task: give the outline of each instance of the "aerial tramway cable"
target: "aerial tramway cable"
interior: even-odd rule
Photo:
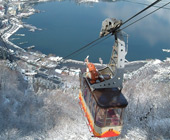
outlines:
[[[136,4],[148,6],[148,4],[140,2],[133,1],[129,0],[121,0],[124,2],[135,3]],[[162,9],[170,10],[170,8],[168,7],[163,7]],[[159,8],[160,8],[160,6],[154,6],[152,7]]]
[[[149,13],[135,21],[126,26],[119,30],[117,31],[120,31],[127,28],[132,25],[143,19],[148,16],[161,9],[169,4],[170,4],[170,2],[167,3],[162,6],[161,6],[158,8]],[[110,37],[110,36],[112,36],[111,32],[109,35],[111,35],[109,36],[108,37],[93,45],[89,48],[88,49],[92,48],[93,47],[99,43],[105,40]],[[86,48],[86,50],[87,50],[87,49]],[[79,54],[80,54],[80,53],[79,52]],[[78,54],[77,53],[77,55],[78,55]]]
[[[159,2],[163,0],[157,0],[151,4],[136,14],[124,22],[123,23],[122,25],[126,23],[134,18],[140,14],[145,11]]]
[[[170,2],[167,3],[160,7],[156,9],[144,16],[133,22],[126,26],[119,30],[122,30],[128,27],[141,20],[146,17],[159,10],[169,4],[170,4]]]
[[[91,46],[87,48],[84,48],[86,49],[82,51],[88,51],[86,50],[90,49],[100,43],[112,36],[112,34],[108,34],[106,38],[106,35],[105,38],[97,42]],[[70,58],[71,58],[78,55],[82,53],[80,50],[79,53],[76,54],[76,53],[71,56]],[[101,39],[101,38],[100,37],[100,39]]]
[[[106,35],[104,39],[100,41],[99,40],[104,37],[100,37],[91,42],[75,51],[71,53],[64,57],[62,58],[65,59],[66,59],[72,56],[75,56],[76,53],[80,54],[80,51],[84,51],[83,50],[88,48],[89,49],[93,47],[99,43],[103,41],[111,36],[112,36],[113,33],[111,31],[110,34]],[[122,23],[123,26],[125,24],[134,18],[148,9],[152,7],[159,2],[163,0],[156,0],[156,1],[152,3],[148,6],[133,16],[125,21],[125,22]],[[124,29],[130,26],[144,18],[155,12],[169,4],[170,2],[167,3],[153,11],[139,19],[133,22],[119,30],[119,31]],[[1,37],[0,35],[1,40],[2,39],[3,40]],[[92,46],[89,48],[87,47]],[[97,42],[98,41],[100,42]],[[98,43],[95,43],[96,42]],[[96,44],[93,44],[94,43]],[[6,44],[5,45],[6,47]]]
[[[91,42],[77,50],[63,57],[63,59],[66,59],[72,56],[73,55],[74,55],[79,52],[88,47],[94,43],[98,41],[102,38],[104,37],[100,37],[95,40]],[[125,24],[137,16],[145,11],[151,7],[152,7],[159,2],[163,0],[156,0],[156,1],[152,3],[148,6],[133,16],[125,21],[125,22],[122,23],[123,26]],[[157,9],[158,10],[163,7],[165,6],[163,6]],[[92,46],[95,46],[97,44],[99,44],[97,43],[94,45]],[[112,33],[111,31],[110,35]],[[109,35],[108,33],[107,37]]]
[[[68,56],[63,57],[63,59],[66,59],[71,56],[78,52],[79,52],[92,44],[97,41],[101,39],[100,37],[95,40],[91,42],[86,45],[75,51],[70,54],[66,55]]]

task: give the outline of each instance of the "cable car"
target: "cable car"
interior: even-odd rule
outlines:
[[[125,57],[127,53],[127,48],[124,41],[124,34],[120,31],[115,33],[114,32],[115,38],[115,45],[114,45],[111,57],[109,64],[105,67],[99,70],[98,71],[95,67],[91,62],[90,64],[87,57],[87,69],[82,69],[79,75],[80,79],[79,102],[84,113],[87,119],[90,130],[93,133],[94,137],[100,137],[98,138],[108,137],[112,137],[119,136],[121,132],[123,124],[123,118],[124,110],[128,104],[128,103],[121,91],[123,87],[122,87],[124,68]],[[121,21],[118,21],[110,18],[103,21],[100,36],[105,36],[109,34],[110,30],[114,30],[118,29],[121,25]]]

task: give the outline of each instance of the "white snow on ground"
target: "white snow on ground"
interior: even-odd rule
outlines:
[[[62,70],[60,69],[55,69],[55,72],[61,74],[62,72]]]
[[[148,63],[136,71],[134,71],[130,73],[124,74],[124,77],[125,79],[132,79],[132,78],[134,75],[137,75],[142,72],[144,69],[149,68],[152,66],[156,65],[161,63],[161,61],[157,59],[155,60],[148,61],[148,62],[147,61],[144,61],[144,62],[147,62]],[[137,65],[138,61],[136,61],[134,63],[136,63]],[[133,62],[130,62],[129,64],[133,64]],[[141,61],[140,61],[141,62]],[[142,61],[143,62],[143,61]]]
[[[98,3],[100,1],[98,0],[78,0],[78,3]]]
[[[134,140],[146,140],[147,139],[146,134],[147,136],[147,132],[144,130],[142,130],[138,128],[133,127],[135,128],[133,130],[129,130],[127,131],[127,135],[125,135],[125,139]]]
[[[15,81],[20,76],[17,76],[15,71],[11,71],[5,69],[1,66],[1,71],[0,76],[1,80],[5,81],[9,84],[1,84],[1,89],[10,89],[10,92],[1,91],[0,98],[0,117],[2,121],[0,125],[1,132],[0,135],[0,139],[16,139],[21,140],[25,139],[54,140],[98,140],[98,138],[93,138],[91,133],[90,133],[86,124],[78,102],[79,77],[75,75],[60,75],[63,83],[61,87],[57,89],[45,89],[41,83],[36,83],[31,87],[40,86],[36,93],[29,91],[31,90],[21,88],[17,90],[17,87],[23,87],[22,82],[15,82],[15,84],[10,84],[9,81]],[[169,114],[170,106],[170,72],[169,74],[170,66],[170,62],[168,58],[166,61],[154,60],[148,60],[146,64],[140,68],[126,75],[124,83],[124,87],[122,91],[128,100],[129,104],[125,111],[123,133],[117,138],[104,138],[110,140],[145,140],[170,139],[170,112]],[[9,71],[11,76],[5,80],[6,75],[9,75],[8,71]],[[5,111],[9,114],[6,116],[3,115]],[[47,80],[44,85],[50,85]],[[61,73],[59,69],[55,72]],[[132,65],[133,61],[129,64]],[[1,76],[3,72],[4,76]]]
[[[83,61],[81,61],[69,59],[67,60],[65,60],[64,63],[73,62],[71,63],[81,64],[85,64],[85,62]],[[92,63],[96,65],[94,66],[101,66],[101,64],[97,63]]]
[[[57,62],[62,60],[62,57],[52,57],[52,56],[48,58],[52,61],[56,61]]]
[[[169,54],[170,50],[170,49],[162,49],[163,52],[168,52]]]
[[[126,110],[124,122],[125,123],[123,131],[121,136],[119,139],[155,139],[170,139],[170,116],[169,112],[170,108],[170,62],[166,60],[167,61],[154,60],[150,60],[144,66],[137,70],[132,72],[133,73],[126,74],[126,79],[125,79],[123,92],[124,94],[127,98],[129,102],[129,104]],[[140,134],[139,135],[136,133],[140,132]],[[130,135],[133,134],[134,136]],[[137,137],[140,136],[139,138]]]
[[[170,58],[166,58],[167,59],[163,61],[165,62],[170,62]]]

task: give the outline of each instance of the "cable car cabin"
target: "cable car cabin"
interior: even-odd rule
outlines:
[[[123,114],[124,108],[129,104],[121,92],[123,87],[122,85],[123,81],[124,67],[125,57],[127,53],[127,46],[124,40],[124,33],[118,30],[121,25],[122,25],[122,21],[117,20],[108,18],[108,19],[104,20],[102,24],[102,28],[100,33],[100,37],[108,35],[112,30],[115,37],[115,42],[109,64],[103,69],[97,70],[94,64],[93,64],[88,61],[88,57],[85,59],[87,66],[86,70],[82,70],[79,75],[80,79],[80,89],[79,94],[80,104],[87,118],[90,127],[95,137],[112,137],[120,135],[123,123]]]
[[[87,81],[88,79],[81,77],[80,78],[80,90],[79,95],[80,103],[87,119],[90,127],[95,137],[101,137],[99,138],[108,137],[113,137],[118,136],[121,132],[121,131],[123,123],[122,117],[123,119],[123,114],[124,108],[128,105],[127,101],[121,92],[118,88],[106,88],[97,89],[93,91],[90,88],[88,84],[89,81]]]

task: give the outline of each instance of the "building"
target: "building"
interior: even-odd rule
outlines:
[[[3,28],[9,25],[9,20],[7,19],[0,21],[0,28]]]
[[[16,14],[17,9],[14,5],[13,7],[9,7],[8,10],[8,14],[11,15],[15,16]]]

